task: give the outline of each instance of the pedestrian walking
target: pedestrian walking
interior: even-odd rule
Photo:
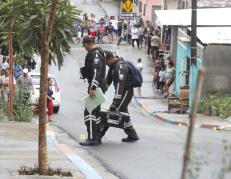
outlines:
[[[28,103],[30,98],[33,93],[34,95],[34,90],[32,82],[32,78],[28,75],[29,70],[28,68],[24,68],[23,70],[23,74],[18,78],[16,82],[17,84],[19,95],[21,98],[19,99],[22,99],[24,103]]]
[[[144,28],[145,27],[141,26],[139,28],[139,42],[141,49],[143,47],[144,33]]]
[[[48,122],[52,122],[53,112],[53,107],[54,109],[53,103],[53,99],[55,99],[51,96],[53,96],[52,83],[52,79],[50,78],[48,78],[48,82],[47,97],[47,106],[48,114],[47,112],[48,116]]]
[[[156,31],[152,34],[151,41],[151,49],[153,61],[157,59],[159,56],[159,52],[160,38],[157,34],[157,31]]]
[[[80,24],[81,23],[77,23],[76,27],[77,35],[75,42],[79,44],[81,43],[82,32],[82,28]]]
[[[90,97],[94,98],[96,94],[95,93],[96,88],[101,88],[104,93],[106,89],[106,82],[105,78],[106,68],[106,64],[103,50],[95,45],[94,40],[88,36],[87,36],[83,38],[83,46],[87,51],[88,52],[85,59],[85,66],[80,69],[83,80],[85,77],[88,81],[88,89],[87,91]],[[84,118],[85,124],[87,128],[88,137],[86,141],[82,142],[80,142],[80,145],[87,146],[93,146],[98,145],[101,143],[100,134],[100,105],[91,112],[89,112],[86,108],[84,111]]]
[[[147,28],[147,55],[150,55],[151,49],[151,44],[152,32],[150,28]]]
[[[106,31],[104,26],[102,22],[100,26],[98,29],[98,43],[104,43],[103,38],[104,36]]]
[[[108,86],[110,86],[112,82],[113,82],[115,89],[115,95],[112,103],[109,110],[114,112],[116,111],[126,113],[128,114],[128,106],[133,96],[132,77],[132,76],[126,63],[119,63],[121,62],[119,58],[114,56],[112,52],[107,51],[106,54],[106,63],[109,67],[109,70],[106,78]],[[132,142],[140,140],[131,122],[131,121],[130,117],[129,120],[125,129],[124,128],[124,132],[128,135],[127,138],[123,138],[121,142]],[[103,137],[108,129],[109,128],[108,126],[104,126],[103,130],[101,132],[101,137]]]
[[[143,68],[143,65],[141,61],[141,59],[140,57],[137,61],[137,67],[139,70],[142,75]],[[141,95],[141,87],[136,88],[138,89],[139,95],[140,97]]]
[[[6,114],[7,111],[7,108],[9,96],[9,82],[10,78],[9,75],[9,71],[5,69],[2,69],[1,72],[1,76],[0,85],[2,90],[1,91],[2,98],[3,102],[3,110]],[[15,92],[16,88],[16,81],[14,77],[13,78],[13,93]]]
[[[109,22],[109,24],[106,29],[108,38],[109,39],[109,43],[113,43],[113,27],[111,22]]]
[[[139,31],[136,25],[135,24],[131,30],[132,40],[132,46],[134,49],[134,43],[136,42],[138,49],[139,47]]]

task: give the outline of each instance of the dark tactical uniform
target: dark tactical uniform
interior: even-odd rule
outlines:
[[[101,48],[95,48],[91,50],[90,50],[87,55],[85,59],[85,67],[86,77],[88,81],[89,86],[88,87],[88,91],[89,93],[90,89],[94,90],[98,87],[102,89],[103,92],[105,92],[106,86],[105,73],[106,69],[106,65],[104,55],[104,53]],[[84,120],[87,127],[88,137],[88,139],[91,139],[90,128],[90,118],[92,121],[92,140],[97,141],[100,139],[100,127],[99,125],[100,121],[100,117],[99,113],[100,109],[100,106],[99,106],[90,113],[92,114],[90,114],[85,107],[84,116]]]
[[[128,106],[133,96],[132,77],[127,65],[123,63],[120,63],[120,59],[110,66],[106,79],[109,87],[112,82],[113,82],[115,89],[115,95],[113,99],[113,101],[110,107],[110,111],[116,111],[128,113]],[[130,118],[127,124],[127,125],[127,126],[124,130],[124,131],[128,136],[129,137],[134,139],[138,139],[137,133],[136,132],[132,125]],[[109,127],[105,126],[103,130],[101,132],[101,136],[104,136]]]

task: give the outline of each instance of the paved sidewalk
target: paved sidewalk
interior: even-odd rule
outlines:
[[[78,147],[78,144],[63,131],[59,129],[54,126],[47,125],[47,139],[48,161],[51,168],[56,169],[60,168],[64,171],[71,171],[74,177],[47,176],[43,176],[35,175],[31,176],[19,175],[17,171],[22,166],[33,167],[38,164],[38,124],[35,122],[29,123],[9,122],[5,121],[1,121],[0,124],[0,178],[3,179],[63,179],[71,178],[80,179],[101,179],[105,178],[116,179],[116,177],[105,169],[98,161],[91,156],[84,150]]]
[[[153,95],[153,99],[143,98],[139,98],[138,92],[135,88],[135,96],[134,98],[141,108],[143,108],[148,114],[152,116],[156,119],[172,124],[180,126],[189,126],[190,119],[189,118],[189,114],[185,114],[169,113],[167,112],[168,106],[167,99],[156,99],[154,98],[161,98],[161,96],[157,95]],[[195,127],[198,128],[204,128],[216,130],[226,130],[231,128],[231,124],[225,120],[218,117],[209,116],[201,114],[199,114],[198,113]],[[152,91],[152,87],[151,86],[144,83],[142,89],[144,89]],[[149,93],[145,93],[143,94],[147,94]]]

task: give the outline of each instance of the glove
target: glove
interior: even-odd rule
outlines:
[[[86,67],[82,67],[80,68],[80,72],[81,74],[80,79],[85,79],[87,76]]]

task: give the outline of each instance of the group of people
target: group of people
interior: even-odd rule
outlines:
[[[88,52],[85,59],[85,66],[80,69],[81,73],[83,79],[87,79],[89,84],[87,91],[90,97],[94,98],[96,94],[96,88],[101,88],[104,93],[113,82],[115,89],[115,94],[111,105],[109,110],[128,114],[128,106],[133,96],[132,75],[126,63],[121,63],[121,58],[109,51],[105,51],[98,47],[96,47],[94,39],[93,39],[88,36],[83,37],[83,46]],[[87,146],[93,146],[101,144],[101,139],[105,134],[109,127],[107,125],[101,124],[103,123],[102,119],[100,115],[100,106],[99,106],[90,112],[85,108],[84,115],[84,120],[87,128],[88,136],[87,140],[79,143],[80,145]],[[121,142],[131,142],[138,141],[139,138],[129,118],[125,126],[124,131],[127,135],[127,138],[123,138]],[[106,76],[106,64],[109,68],[108,74]]]
[[[35,93],[31,76],[30,77],[29,72],[35,69],[36,63],[34,59],[24,55],[23,57],[25,61],[24,65],[20,65],[15,63],[13,67],[13,94],[15,94],[19,95],[19,99],[22,100],[22,104],[28,104],[29,106],[30,101],[30,97]],[[9,84],[10,84],[9,63],[9,57],[2,54],[2,50],[0,47],[0,73],[1,71],[0,78],[0,97],[1,101],[0,101],[3,112],[6,113],[8,112],[8,104],[10,88]],[[53,104],[52,99],[53,101],[52,94],[53,96],[52,83],[52,79],[49,78],[48,81],[47,101],[48,117],[48,121],[52,121],[53,109]],[[14,62],[15,61],[15,57],[13,57]]]
[[[169,96],[169,89],[175,79],[175,69],[174,64],[170,56],[169,56],[165,62],[162,57],[159,57],[154,61],[153,66],[153,83],[154,91],[156,91],[159,93],[163,94],[165,98],[166,97]]]
[[[121,30],[121,25],[120,27],[121,22],[117,20],[115,16],[108,17],[107,15],[98,19],[96,17],[93,13],[92,15],[91,13],[90,18],[86,12],[83,16],[82,21],[82,23],[77,23],[76,30],[77,28],[77,36],[76,41],[77,43],[81,43],[81,39],[86,36],[89,36],[94,39],[99,43],[104,43],[104,37],[107,36],[109,41],[109,43],[113,43],[114,39],[114,35],[115,36],[117,37]]]

